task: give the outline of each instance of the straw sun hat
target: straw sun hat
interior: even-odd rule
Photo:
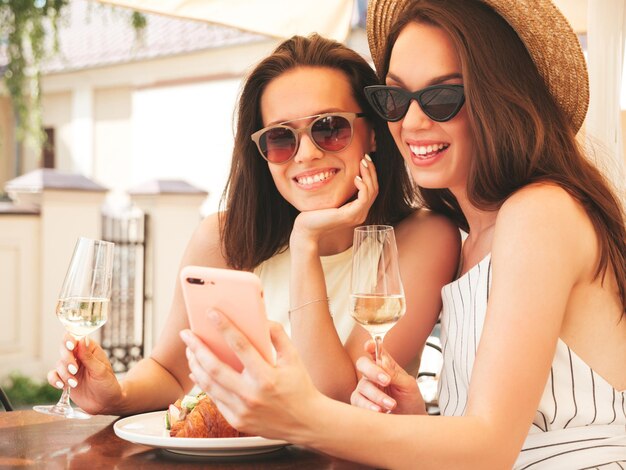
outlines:
[[[557,102],[569,118],[576,132],[581,127],[587,111],[589,100],[589,85],[586,64],[578,38],[567,20],[551,0],[479,0],[491,7],[513,28],[524,43],[541,75]],[[376,69],[380,72],[383,65],[386,42],[391,27],[401,13],[413,0],[370,0],[367,15],[367,33],[370,50]]]

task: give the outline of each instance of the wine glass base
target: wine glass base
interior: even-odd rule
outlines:
[[[92,416],[81,410],[70,407],[66,407],[54,405],[40,405],[32,407],[34,410],[41,413],[49,415],[63,417],[69,419],[90,419]]]

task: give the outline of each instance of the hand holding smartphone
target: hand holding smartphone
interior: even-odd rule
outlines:
[[[252,273],[227,269],[193,266],[186,266],[181,270],[180,277],[184,299],[191,328],[221,360],[240,373],[243,369],[243,365],[236,355],[228,345],[221,334],[209,320],[208,311],[218,310],[230,319],[269,363],[273,363],[273,353],[269,331],[269,324],[266,316],[261,283],[258,277]]]

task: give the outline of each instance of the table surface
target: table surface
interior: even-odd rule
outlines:
[[[176,468],[247,469],[319,469],[348,470],[370,468],[359,464],[335,458],[296,446],[288,446],[272,453],[245,457],[197,457],[178,455],[167,451],[131,443],[117,437],[113,429],[113,423],[119,418],[112,416],[95,416],[87,420],[72,420],[44,415],[31,410],[8,412],[0,412],[0,467],[84,469],[111,468],[121,469],[160,468]]]

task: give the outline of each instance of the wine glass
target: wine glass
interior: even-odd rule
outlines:
[[[352,317],[370,333],[375,340],[376,350],[376,362],[380,364],[380,349],[385,335],[405,313],[406,309],[404,291],[400,276],[397,247],[393,227],[384,225],[371,225],[355,227],[353,246],[351,284],[351,300],[350,305]]]
[[[114,243],[80,237],[77,241],[59,296],[56,307],[56,315],[69,333],[77,340],[81,339],[102,326],[107,320],[111,291]],[[86,413],[70,406],[70,386],[66,385],[57,404],[48,406],[35,406],[34,410],[42,413],[76,419],[85,419],[91,417]]]

